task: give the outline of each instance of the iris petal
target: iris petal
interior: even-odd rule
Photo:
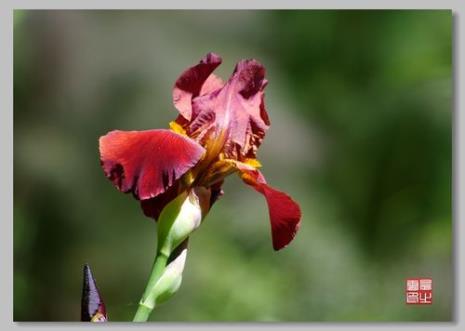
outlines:
[[[143,211],[145,216],[158,220],[160,214],[163,209],[166,205],[177,197],[179,193],[179,187],[178,183],[176,183],[163,193],[156,196],[152,198],[140,201],[141,207]]]
[[[220,79],[213,75],[212,72],[220,65],[222,61],[221,57],[213,53],[208,53],[200,62],[200,63],[184,71],[175,83],[173,90],[173,103],[180,113],[186,120],[190,121],[192,117],[192,100],[193,98],[213,91],[222,87],[223,83]]]
[[[100,138],[99,142],[101,164],[106,175],[118,189],[124,192],[132,192],[137,199],[142,200],[153,198],[164,192],[176,182],[181,176],[198,163],[205,151],[203,147],[193,140],[169,130],[159,129],[161,130],[131,131],[123,131],[115,130]]]
[[[226,84],[221,89],[215,90],[211,93],[192,98],[192,116],[190,121],[186,126],[186,132],[198,141],[213,140],[215,149],[211,154],[222,152],[228,157],[236,159],[255,157],[257,149],[260,145],[270,124],[265,108],[264,99],[264,89],[267,84],[265,77],[265,68],[256,60],[242,60],[237,64],[233,74]]]
[[[255,158],[257,150],[261,143],[270,124],[264,101],[264,90],[267,84],[264,65],[255,60],[241,60],[236,66],[233,73],[225,84],[212,73],[221,62],[221,58],[217,54],[209,53],[196,65],[186,70],[176,82],[173,91],[173,103],[180,113],[176,121],[190,137],[207,147],[208,153],[206,159],[210,161],[223,151],[227,157],[239,160],[247,158]]]
[[[265,179],[259,170],[251,170],[242,168],[242,178],[246,184],[250,185],[257,191],[263,194],[266,199],[268,206],[271,225],[273,248],[276,250],[280,250],[289,244],[295,236],[300,226],[301,212],[299,205],[290,197],[286,194],[273,188],[267,184]]]

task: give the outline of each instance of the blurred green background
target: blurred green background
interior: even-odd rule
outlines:
[[[177,76],[211,50],[221,55],[224,61],[218,72],[226,79],[239,59],[256,58],[266,66],[269,83],[265,94],[272,125],[258,155],[269,183],[299,200],[303,212],[302,227],[292,244],[280,252],[272,251],[267,208],[263,197],[244,185],[236,175],[227,179],[224,197],[217,202],[202,227],[192,237],[181,289],[171,300],[154,310],[151,320],[162,321],[445,321],[453,318],[453,287],[451,194],[452,80],[451,70],[452,18],[451,11],[14,11],[14,320],[19,321],[79,321],[83,263],[90,262],[112,321],[131,320],[149,274],[156,245],[156,224],[144,216],[133,197],[119,193],[105,178],[99,164],[98,137],[113,129],[132,130],[163,128],[177,115],[171,101],[171,89]],[[433,306],[405,305],[404,284],[407,277],[433,277]]]

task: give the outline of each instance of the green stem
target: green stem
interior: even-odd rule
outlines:
[[[167,255],[160,252],[158,252],[153,265],[152,271],[149,278],[147,285],[133,320],[135,322],[143,322],[147,321],[150,315],[154,308],[155,304],[154,302],[150,302],[146,299],[148,299],[152,290],[156,283],[162,275],[167,263],[168,257]]]

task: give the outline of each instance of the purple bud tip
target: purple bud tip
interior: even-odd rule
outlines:
[[[101,297],[97,287],[96,282],[93,276],[89,265],[85,263],[83,270],[83,287],[81,305],[81,321],[102,322],[107,321],[107,317],[105,305]]]

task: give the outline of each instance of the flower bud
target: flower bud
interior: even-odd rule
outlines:
[[[210,190],[202,187],[198,187],[187,192],[184,192],[166,206],[161,213],[158,222],[158,234],[159,252],[166,256],[170,256],[174,249],[190,235],[193,231],[199,227],[203,218],[208,211],[210,196]]]
[[[81,321],[99,322],[103,322],[107,321],[107,315],[105,305],[102,299],[93,276],[89,265],[85,263],[83,270],[83,287],[81,303]]]
[[[152,303],[154,307],[156,303],[159,304],[169,299],[179,288],[181,284],[182,280],[182,275],[186,259],[187,251],[187,247],[184,247],[181,251],[179,255],[167,266],[159,280],[155,284],[149,296],[145,301],[145,304]]]

